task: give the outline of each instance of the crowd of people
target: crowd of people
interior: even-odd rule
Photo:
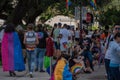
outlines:
[[[16,73],[13,71],[24,71],[25,69],[25,63],[29,64],[28,65],[29,76],[32,78],[33,76],[33,72],[36,71],[45,72],[44,67],[44,57],[46,56],[51,57],[54,59],[55,63],[52,64],[51,79],[52,80],[71,80],[76,79],[76,76],[81,73],[92,73],[94,70],[94,66],[96,65],[100,66],[105,63],[105,67],[108,80],[120,80],[120,72],[119,68],[120,64],[120,25],[117,24],[113,26],[112,32],[111,30],[110,32],[109,26],[105,26],[105,30],[98,30],[92,31],[85,29],[80,30],[78,26],[76,29],[72,28],[68,25],[67,24],[55,23],[52,29],[48,30],[46,26],[41,24],[40,24],[35,27],[35,25],[33,24],[29,24],[26,26],[27,30],[21,29],[20,29],[16,31],[14,25],[10,23],[5,26],[1,32],[2,33],[1,40],[1,51],[2,63],[3,71],[9,71],[10,76],[16,76]],[[34,27],[35,28],[37,29],[35,31]]]

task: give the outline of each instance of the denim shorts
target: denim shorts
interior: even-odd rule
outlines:
[[[60,50],[60,43],[56,42],[54,42],[55,46],[55,48]]]

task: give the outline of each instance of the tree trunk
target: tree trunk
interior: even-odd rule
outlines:
[[[13,22],[15,25],[22,24],[22,19],[24,19],[28,25],[28,23],[34,23],[37,16],[39,16],[42,12],[42,11],[40,8],[39,10],[36,8],[33,9],[33,6],[37,4],[34,2],[31,1],[33,0],[19,0],[18,4],[15,8],[11,15],[9,16],[8,20],[9,22]]]
[[[35,23],[36,17],[37,17],[44,11],[41,10],[39,10],[35,12],[32,16],[28,16],[28,18],[26,20],[27,24],[30,23]]]
[[[21,0],[20,1],[16,7],[13,14],[13,22],[16,26],[17,25],[22,23],[23,16],[24,18],[27,12],[27,9],[26,2]]]
[[[22,24],[22,20],[25,15],[26,15],[27,9],[26,3],[27,1],[26,0],[22,1],[24,0],[19,0],[18,4],[13,11],[11,15],[9,15],[8,20],[8,22],[11,22],[15,24],[15,25]],[[26,1],[26,2],[25,3],[25,1]]]

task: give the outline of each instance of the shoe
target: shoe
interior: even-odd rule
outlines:
[[[14,73],[13,71],[12,73],[15,78],[16,74],[15,71]]]
[[[36,73],[38,70],[38,68],[36,68],[35,71]]]
[[[33,77],[32,73],[29,74],[30,78],[34,78]]]
[[[12,78],[12,76],[15,77],[16,75],[16,73],[11,71],[10,70],[9,74]]]
[[[40,72],[46,72],[44,70],[40,70]]]
[[[33,78],[33,76],[34,75],[30,74],[30,78]]]
[[[9,75],[12,77],[13,76],[11,71],[9,71]]]
[[[89,74],[90,73],[92,72],[90,71],[84,71],[84,72]]]

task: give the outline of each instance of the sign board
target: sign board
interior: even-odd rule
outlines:
[[[82,7],[82,20],[86,20],[87,10],[87,8],[86,7]]]
[[[80,8],[79,7],[75,7],[75,20],[80,20]]]

